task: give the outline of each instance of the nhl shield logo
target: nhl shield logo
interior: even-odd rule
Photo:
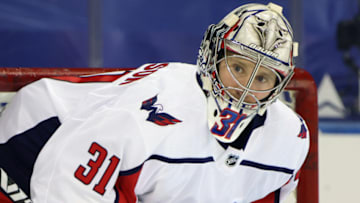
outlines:
[[[226,160],[225,159],[225,164],[230,167],[231,167],[235,166],[237,161],[239,158],[239,156],[238,155],[230,154]]]

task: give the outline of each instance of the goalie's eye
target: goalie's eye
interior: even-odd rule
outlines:
[[[257,76],[256,77],[256,81],[257,81],[261,83],[266,83],[268,80],[265,76],[261,75]]]
[[[259,90],[265,90],[270,89],[274,87],[276,82],[276,75],[274,74],[269,70],[261,67],[255,77],[253,84],[254,89]]]
[[[233,70],[237,73],[243,73],[245,71],[243,67],[239,65],[234,65]]]

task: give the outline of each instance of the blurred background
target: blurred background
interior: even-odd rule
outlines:
[[[168,62],[177,61],[195,64],[199,46],[204,32],[209,24],[216,23],[231,10],[244,3],[256,2],[268,4],[268,1],[223,0],[186,0],[180,1],[158,0],[41,0],[0,0],[0,67],[137,67],[142,64],[152,62]],[[359,92],[360,40],[360,0],[273,0],[273,2],[283,6],[285,15],[293,26],[296,41],[300,42],[300,56],[296,58],[297,66],[305,69],[313,75],[318,88],[319,121],[320,179],[320,203],[360,202],[360,198],[356,194],[360,180],[360,165],[358,156],[360,152],[360,96]]]

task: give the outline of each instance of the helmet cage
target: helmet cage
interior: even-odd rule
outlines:
[[[249,4],[236,8],[217,24],[210,25],[206,31],[200,46],[197,60],[198,70],[202,87],[207,97],[208,115],[208,124],[211,132],[220,142],[232,142],[237,138],[250,122],[256,114],[261,115],[265,113],[267,106],[277,99],[292,77],[294,73],[293,56],[297,56],[298,43],[293,42],[293,37],[292,30],[290,25],[282,14],[282,8],[276,4],[269,3],[268,5],[256,4]],[[256,63],[247,82],[242,83],[236,79],[230,68],[227,60],[232,57],[238,57]],[[251,86],[256,75],[259,69],[264,67],[276,75],[277,82],[272,88],[262,89],[256,89]],[[238,119],[231,127],[228,131],[220,133],[212,130],[222,125],[224,120],[229,119],[224,117],[230,111],[235,113]],[[232,86],[225,86],[219,75],[219,64],[225,59],[227,69],[235,83],[231,83]],[[263,99],[256,97],[257,93],[264,93],[269,91],[269,95]],[[253,98],[252,104],[244,101],[246,97]],[[227,50],[237,54],[236,56],[228,55]]]
[[[293,71],[287,71],[287,75],[285,76],[279,71],[279,68],[274,68],[273,65],[281,66],[282,65],[286,65],[279,61],[275,61],[270,56],[261,54],[239,42],[221,38],[222,37],[215,37],[214,43],[212,47],[217,49],[209,50],[209,53],[214,53],[212,60],[208,60],[205,75],[202,70],[203,76],[210,78],[212,85],[211,92],[214,97],[219,98],[239,109],[245,109],[249,112],[248,116],[254,113],[260,113],[260,110],[264,108],[275,100],[286,86],[290,80],[293,74]],[[256,64],[249,80],[246,85],[240,83],[236,78],[230,69],[227,58],[231,57],[237,57],[251,61]],[[269,70],[276,75],[277,82],[275,86],[269,89],[263,90],[250,89],[252,82],[260,66]],[[221,61],[225,61],[227,70],[230,74],[232,78],[236,83],[238,87],[225,87],[219,76],[218,65]],[[253,93],[265,93],[270,91],[270,95],[260,101]],[[231,90],[242,91],[242,96],[238,99],[228,91]],[[252,97],[255,101],[255,103],[244,102],[246,96]],[[228,56],[227,50],[237,53],[235,55]]]

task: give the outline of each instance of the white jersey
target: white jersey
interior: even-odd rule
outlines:
[[[268,202],[279,202],[296,187],[298,181],[297,176],[307,154],[309,146],[309,135],[303,120],[279,100],[269,106],[265,117],[251,129],[247,140],[242,148],[238,148],[220,143],[211,135],[207,123],[207,111],[206,98],[196,78],[196,66],[182,63],[170,63],[168,64],[147,64],[125,76],[110,83],[73,83],[50,79],[42,79],[20,90],[13,100],[5,110],[0,120],[0,165],[31,197],[34,203],[95,202],[109,203],[128,202],[217,202],[231,203]]]

